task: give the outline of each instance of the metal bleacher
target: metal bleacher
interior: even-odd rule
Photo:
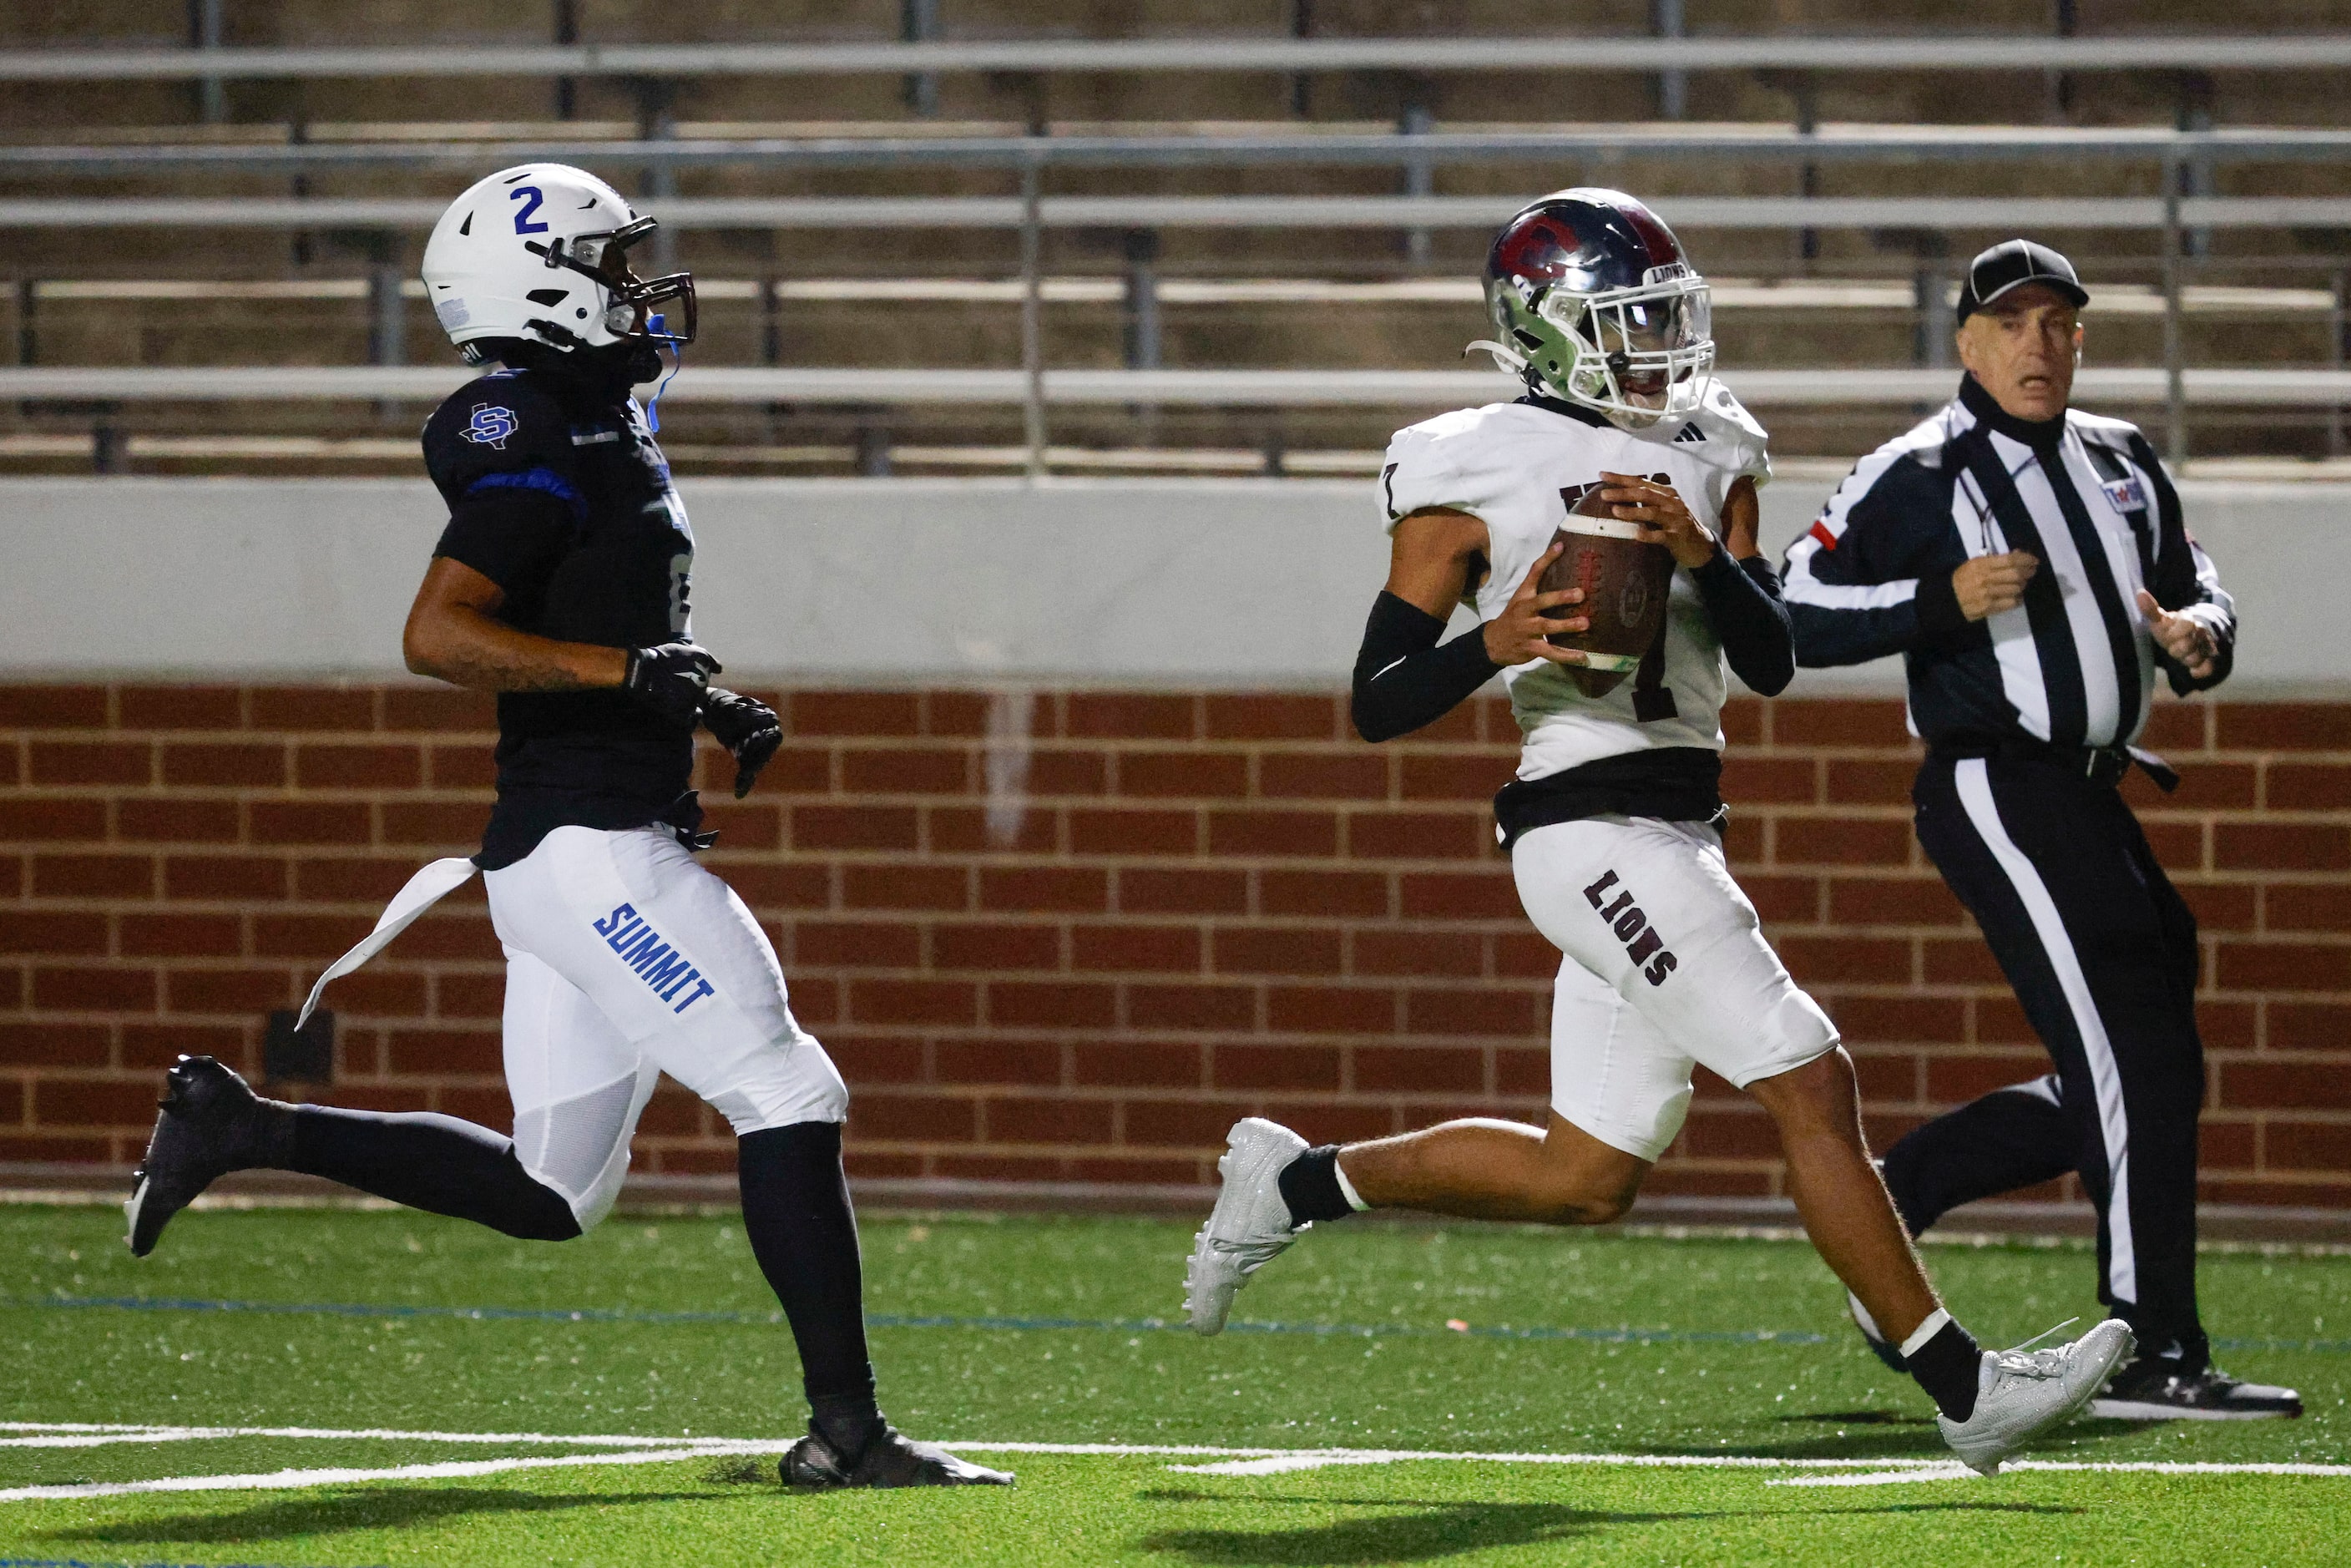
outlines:
[[[960,469],[1360,472],[1395,423],[1506,387],[1457,354],[1484,326],[1473,279],[1486,232],[1529,195],[1568,183],[1619,183],[1648,193],[1715,277],[1724,371],[1791,453],[1850,454],[1949,393],[1956,267],[1980,243],[2025,228],[2074,250],[2096,292],[2084,397],[2144,419],[2179,457],[2329,460],[2345,451],[2345,235],[2351,232],[2351,126],[2328,83],[2351,58],[2351,35],[1073,38],[819,42],[485,44],[476,47],[217,47],[219,0],[193,46],[0,49],[0,253],[13,284],[1,306],[0,469],[397,470],[412,461],[415,421],[460,375],[418,303],[417,243],[456,185],[503,163],[555,156],[604,171],[664,219],[667,252],[702,279],[706,332],[669,396],[680,463],[731,472]],[[1486,87],[1563,81],[1643,111],[1634,120],[1504,123],[1436,111]],[[1988,125],[1830,114],[1877,107],[1889,72],[1927,109],[2032,107]],[[500,109],[555,102],[556,120],[434,119],[453,85],[489,78]],[[110,83],[140,122],[93,126],[57,106]],[[1346,107],[1393,99],[1394,119],[1314,113],[1313,83]],[[1753,110],[1759,93],[1784,111],[1693,121],[1695,100]],[[945,119],[941,103],[1000,109],[1008,94],[1023,119]],[[1135,111],[1054,118],[1058,82],[1091,107]],[[780,91],[801,119],[746,114]],[[286,87],[337,116],[287,112]],[[1170,93],[1200,114],[1166,119]]]

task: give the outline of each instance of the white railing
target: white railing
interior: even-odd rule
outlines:
[[[1368,279],[1178,277],[1154,280],[1157,303],[1173,306],[1391,305],[1483,308],[1482,286],[1476,277]],[[696,292],[703,303],[1018,304],[1026,295],[1018,277],[716,277],[697,275]],[[44,303],[357,301],[373,298],[381,284],[365,277],[278,279],[51,277],[23,280],[35,308]],[[1914,312],[1920,304],[1914,281],[1823,277],[1772,281],[1711,275],[1708,287],[1716,315],[1758,309]],[[2345,302],[2327,287],[2188,285],[2181,289],[2180,307],[2190,315],[2247,319],[2334,316]],[[1044,304],[1119,305],[1132,299],[1133,284],[1115,276],[1047,275],[1037,289]],[[2093,320],[2108,316],[2158,316],[2168,308],[2162,290],[2146,285],[2102,283],[2084,314]],[[411,302],[427,298],[421,278],[399,279],[399,297]],[[1943,303],[1955,305],[1959,284],[1946,279]]]
[[[2279,196],[2050,198],[1672,196],[1651,204],[1677,230],[1792,230],[1842,228],[2015,231],[2159,230],[2174,224],[2186,228],[2351,228],[2351,197]],[[1491,229],[1522,206],[1531,196],[1045,195],[1036,203],[1035,221],[1045,228]],[[53,229],[152,227],[428,230],[448,205],[443,199],[312,197],[311,198],[0,198],[0,227]],[[656,215],[672,229],[1021,228],[1030,215],[1019,196],[857,197],[679,197],[660,200]]]
[[[810,44],[714,43],[438,47],[212,47],[180,49],[26,49],[0,51],[0,80],[31,82],[353,78],[830,76],[990,72],[1084,73],[1403,71],[1677,72],[1747,69],[1968,71],[2318,70],[2351,66],[2351,33],[2278,35],[1881,37],[1781,35],[1769,37],[1214,37],[1088,40],[1029,39]]]
[[[1639,158],[1836,162],[2015,162],[2049,159],[2160,162],[2171,166],[2250,162],[2341,162],[2351,153],[2351,129],[2268,127],[2183,131],[2168,128],[1824,123],[1804,128],[1774,123],[1652,121],[1540,129],[1371,131],[1297,127],[1186,134],[866,134],[862,124],[831,135],[665,137],[640,140],[570,137],[331,141],[283,140],[0,146],[0,172],[20,175],[166,174],[184,171],[256,173],[399,169],[453,173],[535,161],[582,162],[601,168],[750,167],[780,170],[893,168],[1231,168],[1263,165],[1362,165],[1419,168],[1520,162],[1584,162]]]
[[[0,148],[0,176],[464,171],[543,157],[647,170],[664,182],[680,167],[730,165],[770,170],[991,168],[1017,174],[1019,194],[937,197],[659,197],[651,204],[673,229],[943,228],[1017,230],[1020,237],[1021,361],[1019,370],[959,371],[733,370],[700,371],[705,397],[732,383],[747,401],[995,402],[1019,386],[1031,452],[1042,454],[1050,402],[1419,402],[1413,375],[1302,371],[1050,371],[1042,364],[1042,235],[1047,229],[1316,228],[1426,232],[1496,225],[1519,204],[1509,196],[1049,195],[1045,176],[1061,168],[1188,168],[1335,164],[1402,166],[1420,192],[1437,163],[1707,157],[1917,165],[1949,160],[2135,161],[2157,164],[2163,195],[2108,197],[1838,196],[1682,196],[1657,203],[1667,220],[1694,231],[1855,228],[1920,236],[1922,312],[1944,282],[1928,275],[1927,237],[1940,232],[2155,232],[2162,236],[2163,368],[2114,371],[2113,398],[2161,400],[2171,456],[2185,459],[2189,407],[2213,402],[2331,407],[2342,402],[2337,370],[2228,371],[2187,367],[2182,333],[2190,235],[2219,229],[2351,228],[2351,195],[2199,195],[2191,173],[2230,161],[2351,162],[2351,130],[2166,131],[2015,127],[1641,125],[1559,131],[1155,136],[877,136],[523,142],[476,141]],[[5,198],[0,223],[21,228],[198,227],[258,230],[421,230],[443,210],[437,197]],[[1785,386],[1761,401],[1910,402],[1940,397],[1940,371],[1769,372]],[[2322,66],[2351,36],[2262,40],[2279,64]],[[1867,40],[1951,61],[1987,40]],[[2030,40],[2061,61],[2074,45],[2179,47],[2214,40]],[[28,397],[213,395],[135,392],[17,393]],[[1935,390],[1897,392],[1885,377],[1932,377]],[[1802,48],[1843,60],[1843,40],[1806,39]],[[1603,40],[1639,47],[1758,40]],[[891,69],[954,68],[913,64],[886,46]],[[1154,281],[1143,267],[1134,280],[1146,306]],[[1155,42],[1133,47],[1182,53],[1195,45]],[[1490,50],[1512,40],[1454,40]]]
[[[1451,407],[1515,396],[1516,380],[1493,371],[1280,370],[1121,370],[913,369],[693,367],[682,372],[663,397],[676,403],[985,404],[1020,405],[1034,396],[1054,406],[1111,405]],[[338,400],[437,402],[475,372],[450,366],[0,368],[0,399],[37,402],[295,402]],[[1944,402],[1957,390],[1955,370],[1906,369],[1759,369],[1724,377],[1742,399],[1761,406],[1885,407]],[[2190,405],[2329,409],[2351,403],[2351,370],[2189,368],[2181,372],[2179,393]],[[2084,403],[2159,404],[2172,395],[2171,377],[2163,368],[2090,367],[2079,372],[2075,392]]]

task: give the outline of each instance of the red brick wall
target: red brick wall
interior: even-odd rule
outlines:
[[[855,1090],[855,1166],[866,1175],[1176,1183],[1202,1181],[1230,1119],[1262,1110],[1319,1138],[1375,1134],[1466,1112],[1541,1114],[1551,950],[1520,917],[1485,805],[1513,756],[1507,712],[1482,701],[1415,740],[1374,749],[1347,735],[1343,703],[1325,696],[1048,692],[1034,696],[1025,803],[987,827],[991,700],[986,694],[800,691],[778,695],[791,736],[754,800],[713,810],[725,841],[712,859],[771,929],[801,1018],[825,1039]],[[177,1051],[207,1051],[257,1071],[263,1014],[296,1004],[319,967],[368,928],[382,900],[425,858],[468,849],[487,802],[487,705],[434,689],[0,686],[0,1160],[128,1162],[150,1123],[158,1069]],[[2205,1033],[2212,1055],[2205,1191],[2213,1200],[2351,1205],[2351,704],[2167,704],[2152,737],[2188,779],[2168,801],[2136,785],[2152,838],[2205,922]],[[1912,843],[1905,796],[1912,762],[1896,702],[1741,701],[1730,714],[1731,857],[1794,971],[1835,1014],[1862,1068],[1875,1138],[2041,1067],[2043,1058],[1980,942]],[[450,1112],[504,1125],[496,1039],[500,967],[476,887],[330,993],[341,1023],[336,1102]],[[1739,1097],[1708,1081],[1656,1189],[1750,1194],[1778,1190],[1772,1130]],[[685,1095],[657,1097],[640,1134],[640,1169],[705,1171],[730,1158],[722,1124]]]

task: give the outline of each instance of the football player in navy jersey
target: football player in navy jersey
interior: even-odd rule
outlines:
[[[181,1058],[128,1206],[131,1250],[149,1253],[168,1219],[225,1171],[263,1166],[316,1174],[413,1207],[474,1220],[523,1239],[576,1238],[609,1212],[627,1167],[631,1133],[662,1071],[683,1082],[725,1115],[737,1134],[744,1224],[757,1260],[783,1304],[802,1363],[810,1427],[783,1458],[783,1479],[801,1487],[1005,1484],[1013,1479],[903,1437],[880,1414],[864,1335],[858,1239],[840,1154],[848,1093],[822,1047],[794,1020],[778,959],[743,901],[693,857],[707,841],[690,778],[698,724],[734,753],[739,799],[781,741],[777,716],[761,703],[709,685],[720,664],[690,637],[693,533],[633,387],[661,373],[660,345],[690,341],[696,320],[690,277],[636,277],[628,253],[654,225],[602,181],[562,164],[527,164],[486,177],[459,197],[434,228],[421,269],[441,326],[471,364],[496,366],[448,398],[424,427],[425,465],[451,513],[403,634],[411,671],[498,696],[497,798],[478,855],[425,867],[396,898],[374,934],[319,981],[355,967],[478,868],[508,965],[502,1054],[515,1113],[513,1138],[443,1114],[378,1114],[266,1101],[212,1058]]]

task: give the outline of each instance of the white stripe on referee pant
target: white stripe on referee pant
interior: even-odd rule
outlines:
[[[2135,1254],[2128,1204],[2128,1130],[2119,1075],[2108,1038],[2063,921],[2037,870],[2006,833],[1991,790],[1984,758],[1959,760],[1955,771],[1958,793],[1970,820],[2012,883],[2032,924],[2074,1018],[2091,1073],[2108,1169],[2109,1291],[2118,1302],[2137,1302]]]

